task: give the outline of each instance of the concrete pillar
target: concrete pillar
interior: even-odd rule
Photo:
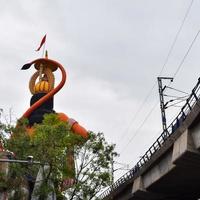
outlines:
[[[194,164],[200,164],[200,154],[196,148],[192,137],[191,134],[187,128],[181,136],[176,140],[173,146],[172,161],[173,164],[179,165],[186,166]]]
[[[140,176],[136,178],[133,183],[132,193],[137,193],[139,191],[145,191],[143,184],[143,181],[141,176]]]
[[[146,190],[144,187],[143,180],[142,176],[137,177],[134,181],[132,190],[132,194],[135,200],[155,200],[164,199],[165,196],[162,194],[156,194]]]
[[[197,123],[191,130],[191,135],[193,139],[194,143],[196,149],[200,150],[200,123]]]
[[[164,176],[176,166],[171,162],[172,158],[172,151],[169,151],[169,152],[164,155],[166,156],[161,157],[158,163],[151,168],[145,173],[142,175],[143,179],[143,182],[144,188],[148,188],[150,185],[154,183],[162,177]]]

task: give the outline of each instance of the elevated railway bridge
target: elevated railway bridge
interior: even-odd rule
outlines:
[[[168,126],[167,130],[163,132],[141,158],[134,167],[120,178],[98,197],[101,199],[106,200],[196,200],[200,198],[200,78],[199,78],[184,106],[182,107],[180,112],[170,125]]]

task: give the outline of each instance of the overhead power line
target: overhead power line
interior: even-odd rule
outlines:
[[[160,76],[165,68],[171,55],[176,43],[179,36],[181,32],[185,22],[188,16],[194,1],[195,0],[191,0],[191,1],[187,9],[183,19],[179,28],[177,32],[170,48],[166,58],[162,67],[160,71],[158,76]],[[154,89],[157,84],[156,80],[155,82],[144,99],[139,107],[136,111],[129,124],[126,128],[124,132],[121,134],[120,139],[125,138],[124,135],[127,134],[130,128],[133,123],[137,118],[138,115],[141,111],[144,106],[151,95]],[[147,116],[150,116],[148,112]]]
[[[180,99],[186,98],[190,95],[183,96],[179,97],[181,96],[177,96],[164,94],[165,97],[173,98]]]
[[[179,92],[189,95],[189,94],[185,92],[178,89],[173,88],[168,86],[165,87],[176,91]]]
[[[158,104],[158,102],[156,102],[156,103],[152,108],[148,114],[147,114],[145,118],[141,124],[134,133],[125,146],[121,151],[120,154],[124,152],[124,151],[133,140],[137,135],[148,119],[151,115],[154,110]]]
[[[167,64],[173,50],[179,36],[182,29],[187,18],[191,8],[193,4],[194,0],[191,0],[191,1],[187,9],[183,19],[179,28],[176,34],[172,44],[170,48],[164,63],[160,72],[158,76],[160,76],[164,69],[166,65]]]
[[[198,31],[191,43],[188,49],[180,63],[178,67],[173,76],[174,79],[181,68],[185,60],[193,46],[195,42],[199,35],[200,31],[199,29]]]
[[[168,104],[174,102],[175,100],[176,102],[175,104],[173,103],[175,106],[177,103],[178,102],[180,101],[181,102],[186,100],[187,98],[188,97],[182,98],[184,97],[182,97],[178,98],[172,99],[168,101],[164,104],[164,108],[166,109],[172,106]],[[167,107],[167,105],[168,105],[168,106]]]
[[[124,151],[127,147],[132,141],[135,136],[136,136],[147,120],[150,116],[157,105],[157,102],[148,113],[145,118],[144,120],[135,132],[129,141],[124,148],[125,149],[122,149],[121,153],[124,152]],[[178,66],[177,70],[176,70],[174,75],[173,78],[175,77],[182,66],[189,53],[193,46],[193,45],[195,42],[200,32],[200,30],[199,30],[192,41],[191,44],[190,44],[188,49],[183,57],[183,58]],[[169,84],[170,86],[172,82],[170,82],[166,87],[174,89],[175,88],[170,87]],[[177,91],[181,92],[180,91],[183,93],[186,93],[180,90]],[[175,90],[177,90],[176,88]]]
[[[137,110],[134,115],[129,124],[126,128],[125,130],[121,135],[120,139],[124,138],[124,135],[127,134],[130,128],[133,123],[134,121],[135,123],[135,119],[136,120],[138,115],[141,111],[149,98],[152,92],[155,87],[155,83],[154,85],[149,92],[145,98],[142,103]]]
[[[199,30],[192,41],[191,44],[190,44],[188,49],[183,57],[183,58],[178,66],[178,67],[173,76],[174,79],[182,66],[189,53],[193,46],[200,32],[200,30]],[[138,128],[133,135],[129,141],[121,152],[122,153],[132,141],[138,133],[139,131],[143,126],[147,120],[151,115],[153,111],[156,107],[157,103],[152,108],[145,118],[145,119]],[[190,5],[187,11],[183,21],[184,21],[183,23],[184,25],[185,19],[186,19],[190,9],[193,3],[193,0],[192,0]],[[148,94],[148,95],[145,99],[146,102],[147,100],[148,99],[156,84],[154,84],[152,88]],[[162,72],[164,68],[164,67],[161,69],[161,74]],[[171,81],[167,87],[169,88],[169,86],[171,83]],[[167,64],[163,65],[164,66],[166,65]],[[182,90],[181,92],[183,92]],[[141,105],[140,107],[142,107]]]
[[[186,99],[181,99],[183,100],[179,100],[179,101],[168,106],[165,108],[168,108],[176,105],[186,101]]]

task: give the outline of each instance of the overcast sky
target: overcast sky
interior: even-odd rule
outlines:
[[[70,0],[33,0],[22,0],[14,1],[0,0],[0,42],[1,46],[0,55],[0,94],[0,106],[8,114],[8,109],[12,107],[13,118],[19,118],[29,106],[31,95],[28,88],[28,82],[34,70],[20,71],[22,65],[36,58],[41,57],[41,52],[37,53],[35,51],[43,36],[47,34],[46,46],[49,52],[49,58],[56,60],[64,65],[68,75],[67,85],[55,96],[55,111],[62,112],[75,119],[89,130],[96,132],[103,132],[108,142],[117,144],[117,151],[121,154],[117,161],[128,164],[132,167],[161,133],[161,122],[157,84],[144,105],[143,102],[155,84],[171,46],[192,0]],[[173,76],[200,27],[200,1],[194,0],[190,11],[169,59],[161,75],[166,76]],[[171,86],[190,93],[199,76],[200,56],[200,38],[197,39]],[[167,115],[168,122],[176,114],[177,110],[168,108]],[[143,121],[154,107],[156,107],[146,122],[142,127]],[[58,83],[61,77],[56,73]],[[172,94],[183,96],[182,92]],[[118,171],[118,176],[124,172]]]

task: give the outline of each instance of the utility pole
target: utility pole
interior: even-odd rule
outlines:
[[[166,107],[164,101],[164,97],[163,93],[166,87],[165,85],[163,88],[162,84],[162,80],[165,79],[166,81],[166,79],[171,81],[172,83],[173,79],[174,78],[168,77],[157,77],[158,83],[159,94],[160,100],[160,106],[161,110],[162,124],[163,132],[164,132],[166,136],[167,132],[167,127],[166,118],[165,111]]]

